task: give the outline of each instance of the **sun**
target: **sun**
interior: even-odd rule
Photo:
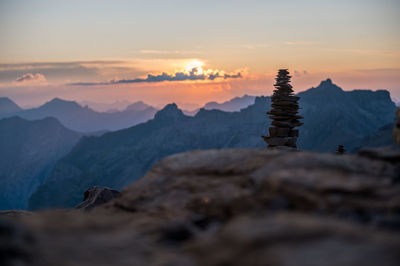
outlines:
[[[197,69],[197,73],[195,74],[203,74],[203,70],[202,66],[204,65],[204,62],[197,60],[190,60],[185,66],[185,68],[186,72],[190,72],[195,68]]]

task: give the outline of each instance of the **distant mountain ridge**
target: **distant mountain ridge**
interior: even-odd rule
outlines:
[[[125,100],[119,100],[112,103],[108,103],[98,102],[85,100],[83,101],[79,101],[79,104],[84,107],[87,106],[93,110],[97,112],[110,112],[110,110],[114,110],[115,112],[119,111],[123,111],[128,105],[132,104],[132,102]]]
[[[239,111],[247,107],[250,105],[254,104],[254,103],[256,96],[251,96],[246,94],[241,97],[236,97],[229,100],[221,103],[215,102],[209,102],[205,104],[202,108],[206,109],[207,110],[214,110],[212,109],[219,110],[228,112],[232,112]],[[201,108],[190,111],[186,110],[183,110],[184,114],[192,116],[195,115]]]
[[[256,96],[250,96],[246,94],[241,97],[236,97],[228,101],[222,102],[224,103],[211,102],[207,103],[203,108],[207,110],[210,110],[215,109],[228,112],[232,112],[239,111],[244,108],[248,107],[250,105],[254,104],[254,103]]]
[[[147,104],[142,101],[138,101],[138,102],[133,103],[129,105],[125,108],[125,111],[143,111],[149,108],[153,108],[153,109],[155,108]]]
[[[256,97],[254,103],[238,112],[228,112],[202,109],[193,117],[186,116],[175,104],[168,105],[156,114],[153,120],[124,130],[107,133],[100,137],[84,137],[71,152],[57,163],[51,175],[46,181],[30,198],[30,207],[34,208],[72,206],[80,201],[82,193],[86,188],[96,185],[119,189],[142,176],[154,163],[168,155],[181,152],[198,149],[245,147],[266,147],[261,136],[267,134],[270,121],[266,114],[270,107],[270,97]],[[366,136],[372,135],[381,127],[393,121],[395,108],[388,91],[357,91],[345,92],[328,79],[317,87],[298,94],[300,98],[300,113],[304,118],[304,124],[300,129],[300,136],[298,143],[299,149],[334,152],[339,144],[344,145],[347,150],[351,150],[359,145]]]
[[[69,152],[78,141],[81,135],[64,127],[54,118],[45,118],[41,120],[31,121],[26,120],[19,117],[9,117],[11,118],[0,119],[0,209],[26,209],[28,204],[28,200],[30,196],[45,179],[50,173],[56,161]]]
[[[66,127],[79,132],[91,132],[107,130],[117,130],[130,127],[137,124],[147,121],[152,118],[157,111],[155,108],[151,107],[138,111],[134,110],[128,110],[112,113],[102,113],[96,112],[87,107],[83,107],[74,101],[68,101],[56,98],[46,103],[39,107],[0,115],[0,118],[14,116],[18,116],[25,119],[32,120],[42,119],[46,117],[55,117]]]
[[[0,115],[17,112],[23,110],[17,104],[10,99],[6,97],[0,97]]]

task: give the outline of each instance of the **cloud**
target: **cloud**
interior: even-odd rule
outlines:
[[[28,73],[39,73],[43,75],[49,83],[56,83],[77,82],[84,79],[95,80],[111,79],[117,76],[142,75],[148,73],[147,71],[138,69],[139,64],[133,65],[131,61],[117,60],[105,60],[103,61],[82,61],[60,62],[33,62],[0,64],[0,83],[14,83],[16,77],[20,77]]]
[[[16,82],[20,83],[41,82],[45,82],[46,80],[45,76],[39,73],[34,74],[30,73],[27,73],[21,76],[16,79]]]
[[[146,78],[124,79],[117,80],[113,80],[106,82],[86,82],[70,83],[67,85],[80,86],[107,85],[119,84],[138,83],[145,83],[143,82],[151,83],[169,81],[186,81],[190,80],[191,81],[204,80],[227,79],[234,79],[243,77],[240,72],[233,74],[222,73],[216,72],[211,72],[205,73],[197,68],[193,68],[187,72],[177,72],[173,74],[168,74],[164,72],[160,75],[156,75],[148,74]]]

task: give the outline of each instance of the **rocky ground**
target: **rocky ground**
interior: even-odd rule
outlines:
[[[358,155],[340,155],[265,149],[232,149],[197,151],[170,156],[160,162],[143,178],[127,187],[117,198],[101,206],[71,210],[57,210],[32,213],[7,212],[0,216],[0,265],[97,265],[137,265],[178,266],[223,265],[278,266],[305,265],[309,266],[332,265],[400,265],[400,156],[399,149],[363,151]],[[86,205],[109,200],[109,195],[102,192],[102,199],[97,201],[86,194]]]

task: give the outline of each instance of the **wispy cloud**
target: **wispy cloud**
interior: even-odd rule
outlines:
[[[18,83],[29,83],[33,82],[36,83],[45,82],[46,80],[45,76],[39,73],[34,74],[30,73],[27,73],[17,78],[16,81]]]
[[[146,78],[125,79],[106,81],[108,82],[83,82],[71,83],[67,85],[80,86],[106,85],[120,84],[139,83],[151,83],[169,81],[192,81],[205,80],[226,79],[234,79],[243,77],[240,72],[236,73],[226,73],[218,72],[204,71],[196,67],[187,72],[177,72],[173,74],[168,74],[164,72],[160,75],[156,75],[148,74]]]
[[[14,83],[18,77],[19,78],[28,73],[39,73],[44,76],[45,76],[48,82],[72,82],[84,79],[110,79],[117,76],[140,75],[147,73],[147,71],[138,70],[137,68],[128,61],[118,60],[106,60],[102,61],[82,61],[60,62],[32,62],[10,63],[4,63],[0,64],[0,82],[5,83]]]

